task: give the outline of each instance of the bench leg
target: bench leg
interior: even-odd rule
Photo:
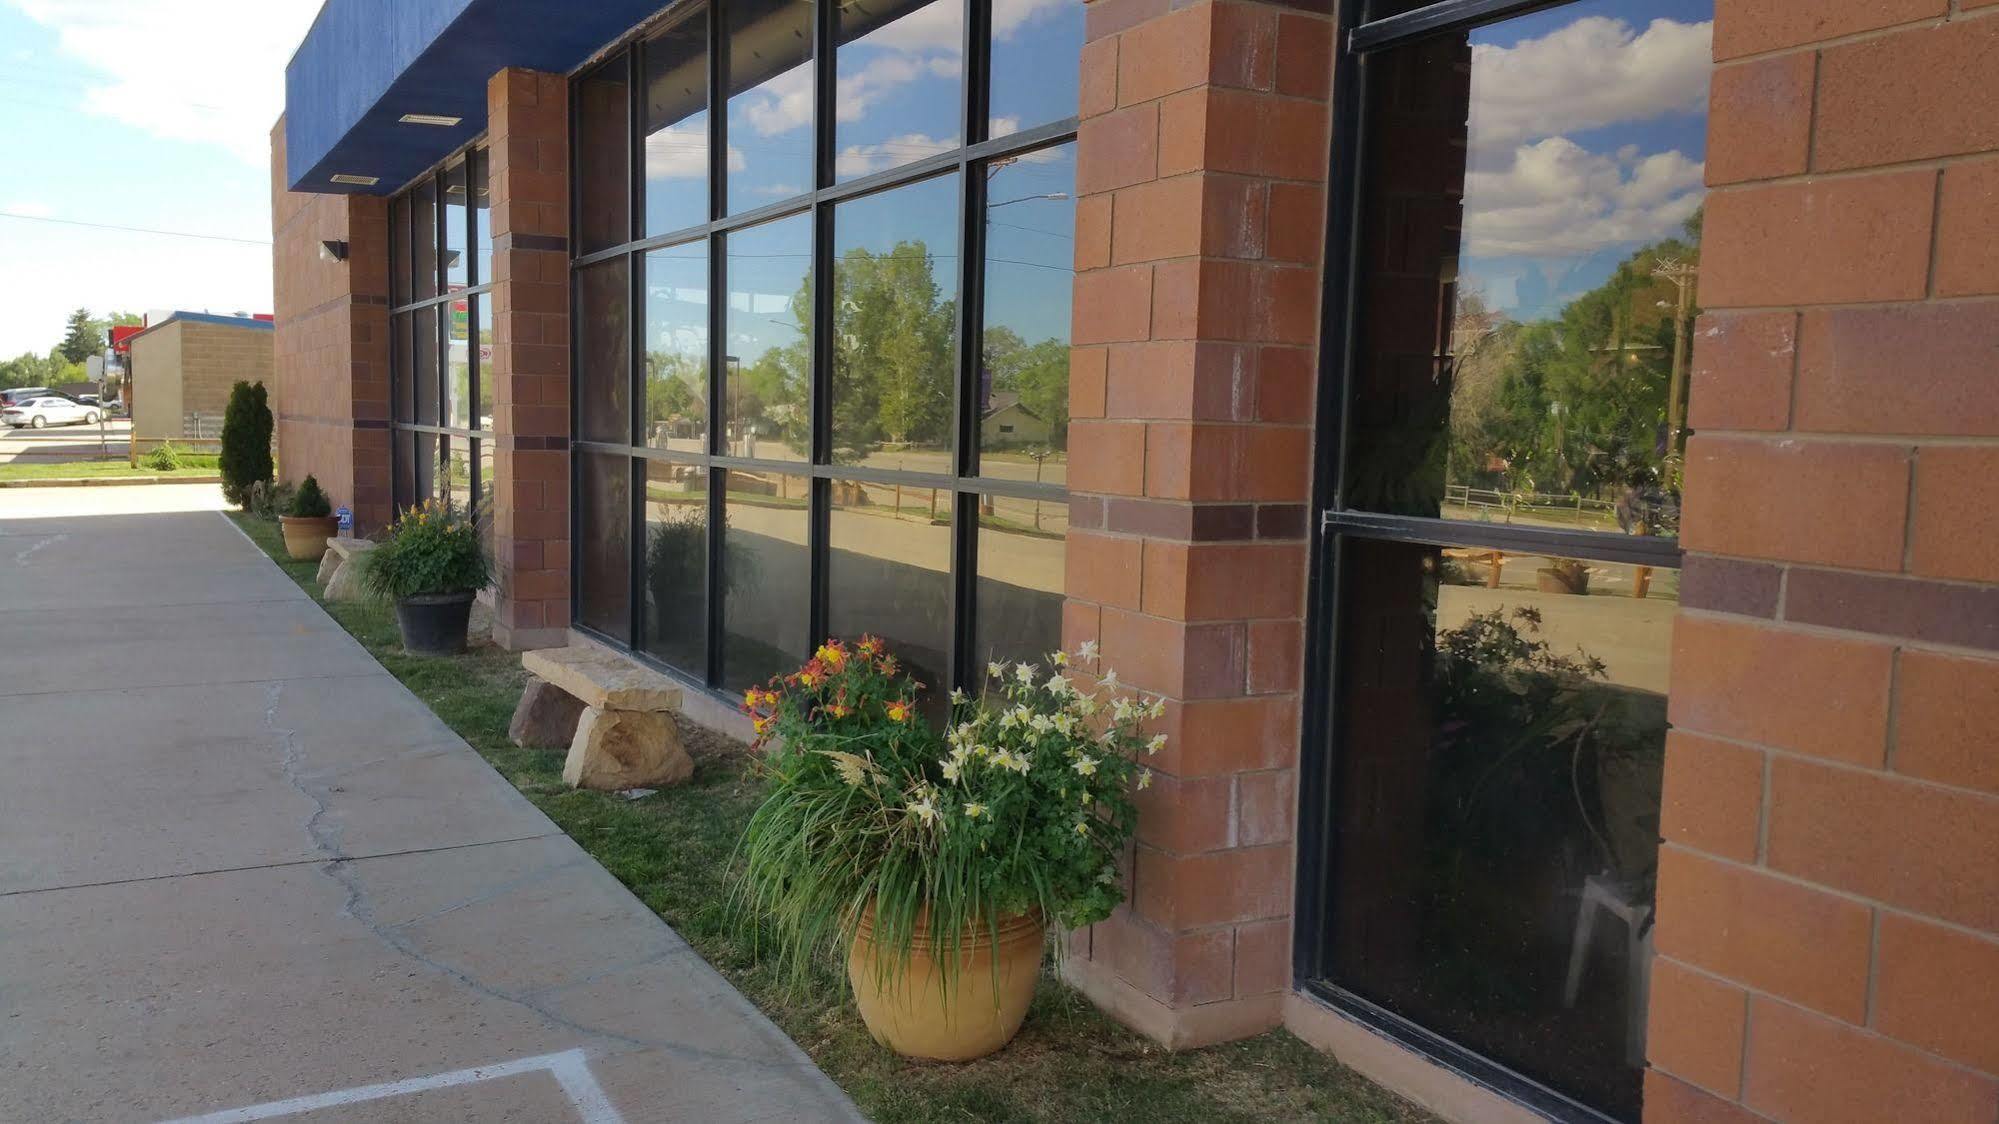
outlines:
[[[665,787],[683,782],[693,774],[693,763],[681,743],[673,715],[667,712],[609,711],[594,707],[584,708],[564,763],[563,780],[572,787],[612,790],[640,787]]]

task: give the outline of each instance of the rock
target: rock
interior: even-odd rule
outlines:
[[[682,745],[673,715],[659,711],[609,710],[593,707],[585,708],[565,760],[563,779],[573,787],[612,791],[637,787],[663,787],[683,782],[693,774],[693,763]]]
[[[682,696],[681,689],[669,678],[614,653],[592,646],[581,645],[532,651],[523,653],[522,666],[527,672],[557,686],[582,701],[587,706],[607,711],[664,712],[678,709]]]
[[[585,705],[566,692],[537,677],[530,676],[509,724],[508,737],[517,746],[538,749],[564,749],[572,743]]]
[[[327,584],[345,561],[344,557],[329,547],[322,556],[316,576],[316,580],[323,586]]]
[[[378,545],[371,540],[337,537],[328,540],[328,551],[322,560],[320,572],[323,586],[322,596],[326,601],[349,602],[365,600],[368,596],[361,582],[361,567],[365,564],[359,557]],[[339,559],[329,576],[327,565],[335,559]]]

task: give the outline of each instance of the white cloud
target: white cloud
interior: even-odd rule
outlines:
[[[953,149],[958,143],[955,137],[935,138],[919,133],[898,135],[881,143],[849,146],[841,151],[836,160],[836,172],[842,178],[851,178],[907,163]]]
[[[653,180],[705,178],[708,172],[708,131],[704,122],[696,124],[680,123],[652,133],[645,140],[645,166],[647,178]],[[747,165],[741,148],[730,144],[728,152],[728,167],[731,172],[741,171]]]
[[[1008,40],[1025,25],[1072,4],[1076,0],[992,0],[991,15],[994,37],[1001,40]]]
[[[1524,40],[1512,46],[1475,45],[1472,49],[1470,129],[1475,147],[1502,156],[1518,141],[1701,110],[1706,104],[1711,66],[1712,22],[1682,23],[1659,18],[1639,33],[1623,20],[1596,16],[1580,18],[1538,39]]]
[[[793,68],[774,77],[747,95],[744,110],[745,117],[759,136],[773,136],[810,124],[813,113],[813,67],[808,63]]]
[[[1505,170],[1472,171],[1466,176],[1464,230],[1466,253],[1474,257],[1521,256],[1542,258],[1586,254],[1622,244],[1653,241],[1676,233],[1704,199],[1703,164],[1675,151],[1641,155],[1628,146],[1614,155],[1593,153],[1560,136],[1516,148]]]
[[[53,217],[55,213],[53,208],[44,203],[28,201],[10,203],[0,207],[0,214],[5,214],[28,218],[46,218]]]

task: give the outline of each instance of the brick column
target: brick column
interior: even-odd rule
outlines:
[[[1683,601],[1675,636],[1645,1119],[1651,1121],[1992,1121],[1999,1110],[1999,509],[1989,494],[1999,463],[1999,6],[1988,0],[1797,4],[1790,0],[1740,0],[1717,5],[1705,230],[1685,488]]]
[[[366,534],[391,518],[389,422],[388,229],[386,200],[376,196],[297,193],[284,189],[285,134],[282,117],[273,130],[273,263],[275,330],[271,403],[276,423],[280,477],[295,484],[312,473],[335,505],[352,507],[358,532]],[[346,261],[328,262],[319,255],[323,240],[347,241],[350,249]]]
[[[1071,979],[1120,1018],[1169,1045],[1186,1047],[1274,1027],[1289,985],[1298,738],[1315,370],[1328,147],[1331,21],[1272,4],[1204,0],[1170,11],[1166,0],[1094,0],[1082,63],[1070,471],[1073,528],[1068,538],[1066,644],[1093,637],[1126,682],[1170,699],[1156,784],[1144,795],[1127,906],[1072,942]]]
[[[488,84],[488,132],[493,252],[493,354],[482,377],[492,380],[494,407],[494,543],[497,585],[495,641],[513,650],[564,645],[570,618],[568,222],[567,81],[560,75],[509,68],[494,75]]]

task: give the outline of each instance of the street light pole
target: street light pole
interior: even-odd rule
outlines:
[[[1673,259],[1658,262],[1652,275],[1675,283],[1677,295],[1674,313],[1675,331],[1668,391],[1667,416],[1666,485],[1669,489],[1683,457],[1682,442],[1684,428],[1687,368],[1688,322],[1698,270],[1698,266]]]

